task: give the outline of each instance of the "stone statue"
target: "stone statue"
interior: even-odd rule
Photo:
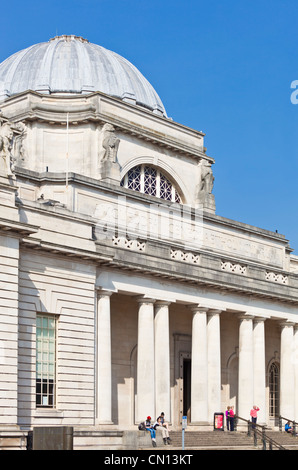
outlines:
[[[200,180],[197,186],[197,193],[211,194],[213,189],[214,182],[214,178],[210,163],[204,160],[202,160],[199,165],[201,170],[201,175]]]
[[[2,118],[0,121],[0,173],[3,175],[8,176],[12,175],[13,161],[12,151],[13,143],[13,135],[12,124],[9,122],[5,122]]]
[[[114,163],[116,163],[117,159],[117,154],[120,141],[116,136],[115,134],[115,130],[113,126],[107,123],[103,127],[103,137],[102,144],[103,150],[101,153],[100,160],[103,161],[110,161]]]
[[[214,184],[214,177],[211,166],[211,163],[203,159],[200,162],[198,166],[199,172],[199,180],[196,187],[195,203],[200,205],[204,208],[208,210],[215,211],[215,205],[214,196],[212,192]]]
[[[26,147],[24,142],[26,138],[27,130],[27,129],[24,123],[20,122],[15,125],[16,130],[19,131],[19,134],[15,136],[13,150],[13,152],[19,166],[24,166],[24,164],[27,158],[27,154]]]
[[[102,148],[99,154],[99,160],[98,171],[99,179],[108,182],[119,184],[120,182],[120,166],[117,157],[118,150],[120,141],[115,134],[115,128],[110,124],[106,123],[103,127],[102,132],[102,138],[101,142]]]

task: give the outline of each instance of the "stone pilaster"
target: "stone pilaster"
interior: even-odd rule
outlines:
[[[153,419],[155,416],[155,364],[154,331],[154,304],[155,300],[142,297],[137,299],[139,303],[138,322],[138,339],[137,362],[137,422],[144,421],[149,414]]]
[[[294,419],[297,423],[298,421],[298,324],[294,324],[294,352],[293,357],[294,377],[295,397],[295,402],[294,407],[295,405],[295,412]]]
[[[281,332],[280,355],[280,412],[281,416],[288,419],[292,419],[295,415],[295,386],[293,361],[294,353],[294,324],[286,321],[281,323]]]
[[[191,423],[204,425],[208,423],[208,364],[207,341],[207,309],[199,306],[195,306],[191,308],[193,313],[192,324],[192,352],[191,375]]]
[[[221,412],[221,353],[220,330],[220,316],[221,310],[211,309],[208,312],[207,336],[208,344],[207,348],[208,350],[208,404],[209,422],[212,423],[213,421],[214,412]]]
[[[258,413],[258,424],[266,424],[266,380],[265,357],[265,318],[258,318],[253,319],[253,337],[254,359],[254,396],[253,403],[261,409]]]
[[[156,301],[155,306],[155,377],[156,399],[156,414],[158,415],[164,411],[167,421],[171,421],[170,392],[170,352],[169,329],[169,307],[170,303],[165,301]]]
[[[238,410],[236,410],[236,414],[245,419],[249,419],[251,407],[255,404],[253,403],[254,395],[254,365],[253,342],[253,317],[246,315],[240,316],[239,335],[239,362],[238,385]]]
[[[111,329],[110,306],[110,297],[113,292],[105,291],[98,291],[97,302],[97,424],[112,424],[112,378],[111,355]]]

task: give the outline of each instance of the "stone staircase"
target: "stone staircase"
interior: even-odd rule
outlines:
[[[273,431],[268,431],[267,430],[266,435],[284,447],[288,450],[298,450],[298,436],[294,437],[291,435],[285,432]]]
[[[185,431],[184,438],[184,449],[197,449],[216,450],[223,449],[221,450],[244,449],[254,449],[253,438],[248,437],[246,433],[239,432],[207,431]],[[182,432],[173,431],[169,433],[172,441],[171,446],[174,448],[182,448]]]
[[[258,438],[256,447],[254,444],[254,440],[253,436],[248,437],[246,432],[211,431],[186,431],[184,435],[184,450],[195,450],[263,450],[263,444],[261,438]],[[298,450],[298,437],[294,437],[284,432],[274,431],[268,431],[266,435],[288,450]],[[177,449],[182,449],[182,432],[178,431],[170,431],[171,445],[162,447],[164,450]],[[273,446],[272,450],[278,450],[277,446]],[[267,450],[269,450],[269,446],[267,443]]]

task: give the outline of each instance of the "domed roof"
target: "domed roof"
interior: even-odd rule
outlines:
[[[166,111],[158,95],[152,86],[134,65],[124,58],[115,53],[78,36],[70,35],[63,35],[54,38],[47,42],[40,43],[31,46],[12,55],[0,64],[0,100],[24,91],[31,90],[46,94],[63,93],[85,94],[98,91],[144,107],[158,114],[166,116]]]

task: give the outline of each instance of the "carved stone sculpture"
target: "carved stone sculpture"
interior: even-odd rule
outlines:
[[[13,143],[13,136],[14,136],[12,128],[12,124],[9,122],[5,122],[2,118],[0,121],[0,173],[3,175],[8,176],[12,175],[13,159],[12,153]]]
[[[14,140],[13,149],[13,153],[16,160],[17,165],[20,166],[24,166],[27,158],[27,151],[25,142],[27,133],[27,129],[24,123],[20,122],[15,125],[15,128],[19,133],[15,136]]]
[[[214,177],[211,166],[211,163],[205,160],[201,160],[199,164],[199,176],[197,185],[196,190],[195,203],[200,205],[204,208],[208,210],[215,211],[215,206],[214,196],[212,192],[214,184]]]
[[[120,140],[115,134],[115,130],[113,126],[107,123],[103,126],[102,133],[101,145],[101,149],[99,153],[99,175],[100,179],[109,182],[116,183],[120,183],[120,168],[119,164],[117,160],[117,156]]]
[[[109,124],[105,124],[102,131],[103,132],[103,136],[102,143],[103,151],[101,151],[100,160],[103,161],[110,161],[114,163],[116,163],[117,159],[117,154],[120,141],[115,134],[115,130],[113,126]]]
[[[210,163],[204,160],[202,160],[199,165],[200,165],[201,173],[201,177],[197,187],[197,191],[198,193],[211,194],[213,189],[214,182],[214,178]]]

